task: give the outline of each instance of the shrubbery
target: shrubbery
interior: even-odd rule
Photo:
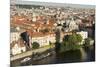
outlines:
[[[85,42],[84,46],[89,46],[90,45],[90,41],[93,40],[91,38],[87,38],[86,40],[85,38]]]
[[[71,35],[66,35],[64,38],[62,43],[61,43],[59,51],[62,52],[68,51],[69,50],[75,50],[80,48],[81,46],[80,47],[80,42],[82,42],[82,36],[79,34],[73,34]]]
[[[32,48],[35,49],[39,48],[40,47],[39,43],[35,42],[32,43]]]

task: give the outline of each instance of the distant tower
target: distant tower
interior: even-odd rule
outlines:
[[[63,36],[61,29],[63,28],[60,26],[59,26],[56,31],[56,42],[61,43],[62,41],[62,37],[63,39],[62,35]]]
[[[63,34],[62,36],[62,30],[61,32],[62,27],[60,26],[58,26],[56,30],[56,37],[55,50],[57,54],[59,51],[61,46],[62,38]]]
[[[32,20],[34,22],[36,22],[37,18],[37,14],[34,12],[33,11]]]
[[[32,21],[35,22],[36,22],[38,15],[34,10],[34,8],[32,8],[33,13],[32,16]]]

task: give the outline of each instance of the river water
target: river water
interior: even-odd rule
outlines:
[[[23,64],[20,63],[20,60],[18,60],[11,62],[11,65],[12,67],[17,66],[21,66],[34,65],[38,65],[51,64],[55,64],[64,63],[68,63],[81,62],[86,62],[95,61],[95,53],[94,46],[90,46],[92,47],[82,48],[78,50],[70,51],[68,51],[63,53],[57,54],[56,53],[50,56],[43,59],[37,61],[33,61],[27,62]]]
[[[91,47],[87,48],[82,48],[79,50],[71,51],[63,52],[65,53],[55,54],[53,55],[41,60],[32,62],[32,65],[36,65],[47,64],[52,64],[65,63],[79,62],[83,62],[94,61],[95,59],[95,55],[94,57],[95,53],[94,55],[94,49],[92,45]]]

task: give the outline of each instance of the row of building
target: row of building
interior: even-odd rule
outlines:
[[[30,38],[29,42],[31,42],[29,44],[32,49],[32,43],[37,42],[40,46],[41,47],[48,45],[50,45],[50,43],[55,43],[56,41],[56,37],[59,37],[54,33],[44,33],[46,34],[39,32],[34,32],[36,33],[32,32],[30,33],[30,31],[28,31],[29,36],[30,35],[29,40]],[[24,40],[20,37],[21,32],[17,31],[11,31],[11,37],[9,38],[11,38],[10,42],[11,46],[11,54],[14,55],[19,54],[23,52],[27,51],[26,45]],[[81,31],[76,33],[79,34],[82,36],[84,42],[84,39],[88,38],[88,32],[86,31]],[[68,32],[64,33],[60,32],[61,33],[63,34],[60,34],[60,41],[62,41],[63,37],[66,35],[72,35],[72,32]]]

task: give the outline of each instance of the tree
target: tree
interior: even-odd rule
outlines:
[[[82,42],[82,36],[79,34],[77,34],[73,33],[72,35],[68,35],[64,36],[63,41],[61,44],[60,48],[60,52],[64,52],[68,50],[74,50],[80,48],[79,43]]]
[[[61,44],[62,43],[56,42],[55,45],[55,50],[57,54],[59,52],[61,47],[62,47]]]
[[[82,43],[82,39],[83,39],[81,35],[79,34],[73,34],[69,36],[68,39],[69,44],[74,44],[72,45],[76,44],[77,46],[81,41]]]
[[[69,35],[65,35],[63,39],[63,41],[68,41]]]
[[[73,35],[69,35],[68,41],[70,45],[76,45],[77,43],[77,39],[76,34],[71,34]]]
[[[40,47],[39,43],[35,42],[32,43],[32,48],[35,49],[39,48]]]
[[[85,38],[85,42],[84,46],[89,46],[90,44],[91,38],[87,38],[86,40]]]
[[[60,48],[61,52],[64,51],[66,51],[70,49],[70,46],[68,42],[67,41],[63,41]]]
[[[64,40],[61,44],[60,51],[61,52],[66,51],[66,42]]]
[[[82,38],[83,39],[81,35],[80,34],[76,34],[77,42],[82,42]]]

